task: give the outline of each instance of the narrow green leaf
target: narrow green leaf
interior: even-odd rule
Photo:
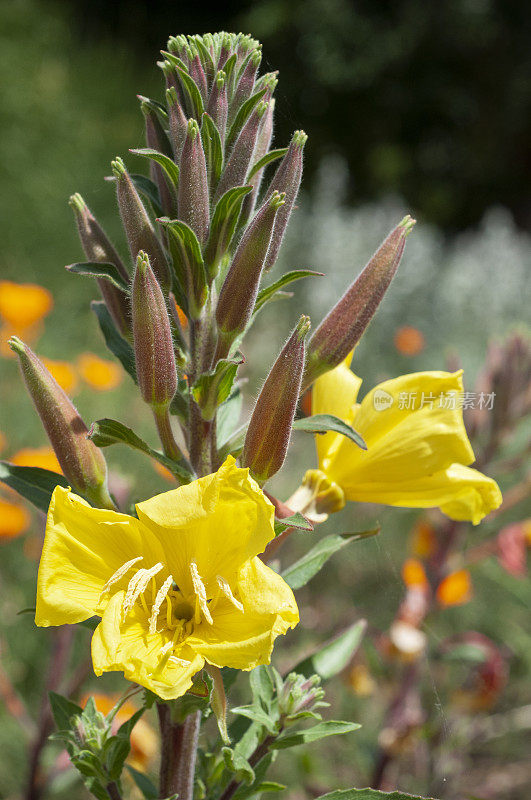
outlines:
[[[350,439],[362,449],[367,451],[367,446],[360,434],[349,425],[337,417],[329,414],[318,414],[312,416],[295,420],[292,426],[294,430],[300,430],[319,434],[323,434],[330,431],[339,433]]]
[[[176,275],[180,285],[186,290],[188,301],[188,309],[191,316],[197,318],[208,296],[208,290],[204,263],[200,245],[194,232],[187,224],[179,220],[172,220],[167,217],[162,217],[157,220],[168,234],[170,250]]]
[[[270,745],[270,749],[284,749],[316,741],[329,736],[346,734],[358,730],[361,726],[360,724],[343,721],[324,721],[312,727],[294,732],[289,731],[281,736],[274,742]]]
[[[297,512],[291,516],[280,519],[276,518],[274,523],[275,533],[277,536],[288,528],[296,528],[301,530],[310,532],[314,530],[314,524],[299,512]]]
[[[69,484],[62,475],[42,468],[13,465],[5,461],[0,461],[0,481],[16,491],[20,495],[31,502],[34,506],[45,513],[47,512],[52,493],[57,485],[67,488]]]
[[[116,265],[112,263],[88,262],[78,262],[66,266],[67,270],[72,273],[98,278],[105,278],[116,287],[121,290],[126,294],[130,294],[130,285],[124,279]]]
[[[241,357],[228,360],[224,359],[217,362],[215,369],[200,376],[191,389],[193,397],[201,409],[203,418],[209,421],[213,418],[217,409],[230,395],[238,367],[244,360],[242,355]]]
[[[292,589],[299,589],[315,576],[332,555],[349,543],[373,536],[380,532],[378,527],[367,531],[361,532],[338,534],[333,534],[326,536],[318,542],[305,554],[300,559],[285,570],[282,576]]]
[[[168,156],[152,148],[138,148],[129,150],[134,154],[142,156],[156,162],[164,171],[169,189],[172,196],[172,201],[177,211],[177,191],[179,180],[179,168],[175,162]]]
[[[202,117],[201,126],[201,136],[206,160],[209,184],[211,190],[216,186],[221,174],[223,166],[223,146],[218,129],[211,117],[205,112]]]
[[[298,673],[308,678],[315,674],[326,680],[342,672],[351,660],[359,647],[367,626],[366,620],[359,620],[322,647],[315,653],[296,665],[293,671]]]
[[[263,88],[256,92],[244,102],[239,109],[228,133],[226,146],[229,150],[231,146],[236,140],[238,135],[252,112],[266,93],[267,88]]]
[[[194,476],[184,463],[174,461],[152,448],[131,429],[116,420],[105,418],[93,423],[87,436],[99,447],[105,447],[117,444],[124,444],[149,456],[164,466],[181,481],[190,482]]]
[[[108,349],[116,356],[135,383],[137,382],[136,373],[135,358],[133,350],[129,342],[122,337],[118,331],[106,306],[103,301],[92,301],[91,306],[96,315]]]
[[[204,104],[199,90],[194,81],[185,69],[184,69],[177,63],[173,63],[177,72],[184,93],[188,98],[190,106],[196,119],[200,120],[204,110]]]
[[[369,788],[363,788],[357,789],[353,789],[337,790],[321,796],[316,800],[434,800],[434,798],[427,798],[429,797],[408,794],[397,791],[389,792],[385,792]]]
[[[324,274],[310,270],[295,270],[287,273],[282,276],[276,282],[269,286],[262,289],[258,294],[253,313],[255,314],[285,286],[293,282],[306,277],[320,277]]]
[[[287,152],[289,148],[286,147],[280,148],[270,151],[256,162],[251,169],[248,176],[249,181],[262,169],[271,163],[283,157]]]
[[[134,173],[135,174],[130,174],[131,180],[141,195],[151,203],[154,212],[156,216],[162,215],[163,211],[159,193],[158,186],[149,178],[145,175]]]
[[[252,187],[246,186],[244,187],[236,187],[229,190],[220,198],[216,205],[204,254],[205,263],[208,274],[213,278],[217,273],[222,259],[229,250],[231,242],[235,232],[244,197],[251,191]]]

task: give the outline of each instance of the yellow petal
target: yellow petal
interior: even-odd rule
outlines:
[[[239,599],[244,608],[243,613],[227,600],[219,601],[213,612],[214,625],[200,624],[187,640],[187,644],[212,664],[219,667],[227,666],[248,671],[258,665],[269,663],[274,642],[277,636],[296,626],[299,620],[298,610],[293,593],[285,581],[258,558],[253,558],[240,568],[237,582]]]
[[[148,549],[141,525],[136,519],[116,512],[92,508],[80,497],[61,487],[57,487],[52,496],[48,513],[45,537],[39,570],[37,594],[36,624],[40,626],[58,625],[79,622],[95,614],[103,587],[107,581],[126,561],[145,554]]]
[[[496,482],[478,471],[459,464],[453,464],[445,470],[421,478],[377,484],[362,484],[347,491],[347,499],[362,502],[372,502],[401,507],[422,508],[439,507],[443,513],[455,520],[470,520],[476,525],[491,511],[499,507],[502,501],[502,495]]]
[[[249,477],[248,470],[236,467],[234,459],[230,456],[218,471],[184,486],[164,493],[137,505],[138,517],[157,536],[165,553],[165,562],[183,592],[191,594],[194,589],[189,565],[193,561],[210,597],[217,589],[217,574],[229,581],[244,561],[262,552],[267,544],[274,536],[274,508],[253,479]]]
[[[354,415],[353,425],[365,439],[368,449],[363,451],[344,437],[326,471],[330,478],[342,487],[349,500],[349,493],[360,494],[360,487],[369,486],[374,497],[373,489],[386,491],[395,483],[422,478],[445,469],[453,463],[469,464],[474,461],[474,455],[465,430],[461,410],[455,402],[456,408],[448,408],[441,404],[440,397],[457,396],[463,391],[461,373],[427,372],[411,374],[387,381],[374,388],[364,399]],[[415,403],[412,409],[404,407],[401,398],[415,395]],[[388,405],[378,405],[378,398],[389,398]]]
[[[146,687],[165,700],[173,699],[182,695],[191,687],[193,675],[203,667],[204,659],[185,646],[176,651],[176,661],[167,654],[165,658],[163,649],[171,640],[171,631],[165,630],[161,633],[149,633],[148,615],[137,605],[122,623],[122,606],[125,592],[119,591],[111,598],[103,615],[102,620],[95,632],[92,641],[92,655],[94,670],[97,676],[109,671],[122,671],[127,679]]]
[[[332,414],[345,421],[350,421],[353,415],[353,411],[362,381],[349,368],[352,357],[351,352],[344,361],[334,369],[324,374],[315,381],[312,388],[312,414]],[[320,468],[325,470],[328,465],[327,461],[341,442],[341,436],[334,433],[316,435],[316,446]]]

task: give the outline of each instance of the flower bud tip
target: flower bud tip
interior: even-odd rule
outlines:
[[[299,341],[302,341],[307,335],[311,327],[311,321],[309,316],[305,315],[301,315],[296,327],[297,336]]]
[[[69,205],[73,210],[75,214],[82,214],[86,208],[86,204],[82,197],[78,192],[69,197]]]
[[[192,118],[188,120],[187,133],[188,138],[194,141],[199,134],[199,127],[197,121]]]
[[[25,352],[25,345],[23,341],[16,336],[12,336],[8,341],[9,346],[14,353],[21,354]]]
[[[125,165],[121,157],[117,156],[115,160],[111,161],[111,167],[114,177],[117,179],[121,178],[122,176],[126,174],[126,170]]]
[[[410,215],[406,215],[401,221],[398,227],[404,228],[404,234],[405,236],[409,235],[416,223],[416,220],[411,217]]]

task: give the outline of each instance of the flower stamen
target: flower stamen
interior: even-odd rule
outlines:
[[[168,627],[171,627],[171,600],[167,595],[173,581],[173,577],[170,575],[164,582],[156,594],[152,607],[151,615],[149,619],[149,633],[157,633],[156,627],[158,615],[165,599],[167,600],[169,609],[167,617],[168,621]]]
[[[206,590],[198,571],[197,566],[194,561],[190,561],[190,570],[195,596],[195,608],[194,623],[199,624],[201,620],[201,612],[206,620],[211,626],[214,623],[208,606]]]
[[[139,596],[143,593],[153,577],[163,569],[163,564],[159,562],[149,569],[140,569],[130,580],[122,607],[123,617],[124,621],[129,612],[133,607]]]
[[[100,598],[109,590],[111,586],[117,582],[123,577],[124,577],[129,570],[134,564],[143,559],[143,556],[139,556],[126,562],[117,570],[112,575],[104,586],[101,593]]]
[[[237,600],[234,596],[230,587],[227,581],[221,576],[217,574],[216,579],[221,592],[225,595],[226,599],[234,605],[239,611],[244,612],[244,608],[241,602]]]

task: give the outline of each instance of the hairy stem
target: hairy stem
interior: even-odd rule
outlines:
[[[177,461],[181,458],[181,453],[175,440],[171,425],[170,417],[168,407],[162,407],[154,410],[154,416],[159,436],[165,455],[170,458]]]
[[[195,712],[187,717],[183,723],[172,723],[169,706],[161,703],[157,707],[159,719],[161,739],[160,797],[165,798],[177,793],[180,800],[193,800],[193,793],[197,746],[201,716],[199,711]]]

